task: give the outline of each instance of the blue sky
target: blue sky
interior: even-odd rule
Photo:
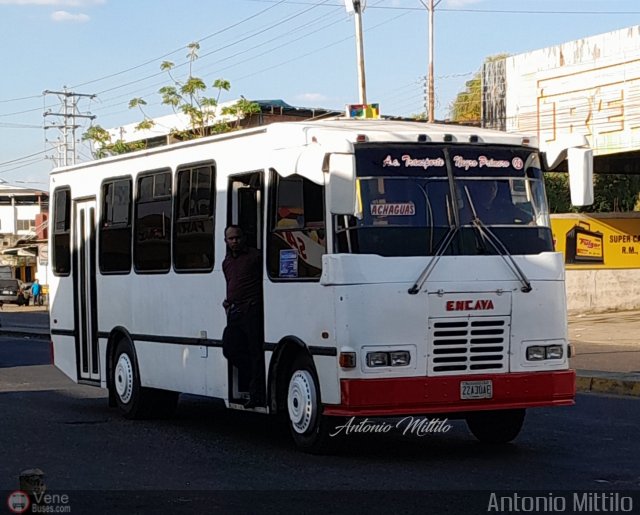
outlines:
[[[358,95],[353,18],[347,14],[342,0],[39,0],[0,0],[0,29],[2,37],[0,92],[0,178],[14,184],[47,189],[47,175],[52,166],[52,148],[44,141],[58,138],[57,129],[42,130],[43,124],[59,121],[55,116],[42,117],[45,110],[60,112],[59,97],[41,94],[46,90],[60,91],[64,86],[77,93],[98,95],[94,99],[82,98],[78,110],[96,115],[95,123],[110,128],[141,120],[140,112],[127,109],[130,98],[143,97],[148,103],[149,116],[171,114],[167,107],[161,106],[157,90],[171,81],[158,67],[163,60],[186,63],[186,44],[200,40],[200,56],[193,72],[210,84],[219,77],[231,81],[232,89],[222,100],[231,100],[242,95],[250,99],[281,99],[295,106],[339,108],[358,101]],[[435,14],[435,79],[437,119],[446,118],[451,103],[488,56],[503,53],[516,54],[630,26],[640,24],[640,1],[630,0],[440,0]],[[363,19],[368,101],[379,103],[383,114],[409,115],[424,111],[422,78],[426,75],[428,54],[427,12],[420,0],[368,0]],[[81,148],[81,161],[90,158],[87,148]],[[187,67],[178,67],[175,74],[184,76]]]

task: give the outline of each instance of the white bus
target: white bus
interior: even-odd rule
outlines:
[[[575,374],[569,368],[563,257],[554,248],[542,173],[568,162],[574,205],[590,202],[592,154],[582,143],[539,151],[533,138],[469,127],[408,122],[335,120],[273,124],[57,169],[51,173],[50,316],[55,365],[76,382],[109,389],[109,401],[131,419],[170,413],[182,392],[223,399],[229,408],[241,409],[247,383],[222,355],[222,337],[225,326],[224,229],[229,223],[242,225],[250,243],[263,254],[264,348],[267,405],[255,411],[286,414],[295,443],[308,451],[321,451],[335,422],[346,418],[421,415],[465,418],[472,433],[481,441],[506,442],[518,436],[527,407],[572,405],[575,392]]]

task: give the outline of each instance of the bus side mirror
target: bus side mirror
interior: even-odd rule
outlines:
[[[593,178],[593,153],[591,149],[579,148],[568,148],[567,152],[570,192],[572,205],[577,206],[582,206],[591,205],[594,201]]]
[[[331,213],[341,215],[353,215],[356,210],[355,168],[355,159],[353,154],[331,154],[329,159],[328,196],[328,203]]]

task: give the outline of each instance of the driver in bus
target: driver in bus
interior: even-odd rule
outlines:
[[[516,224],[520,225],[535,224],[532,214],[513,203],[507,181],[488,180],[464,181],[464,199],[469,205],[469,210],[473,217],[477,216],[482,222],[488,225],[497,225],[504,224],[511,225]]]
[[[243,406],[247,409],[265,405],[264,385],[263,320],[262,259],[260,251],[247,245],[244,231],[238,225],[230,225],[225,230],[225,242],[227,246],[227,254],[222,265],[226,281],[226,299],[222,302],[227,316],[227,325],[223,337],[223,353],[230,362],[239,369],[241,377],[250,377],[249,386],[249,398]]]

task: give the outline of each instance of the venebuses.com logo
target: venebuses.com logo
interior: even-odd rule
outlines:
[[[27,513],[70,513],[71,509],[69,495],[65,494],[55,494],[42,492],[32,492],[32,497],[26,492],[22,490],[17,490],[8,495],[7,501],[7,505],[11,513],[20,514]]]
[[[13,492],[8,496],[7,500],[7,504],[9,509],[12,513],[21,514],[26,512],[29,508],[31,503],[28,495],[26,492],[19,490]]]

